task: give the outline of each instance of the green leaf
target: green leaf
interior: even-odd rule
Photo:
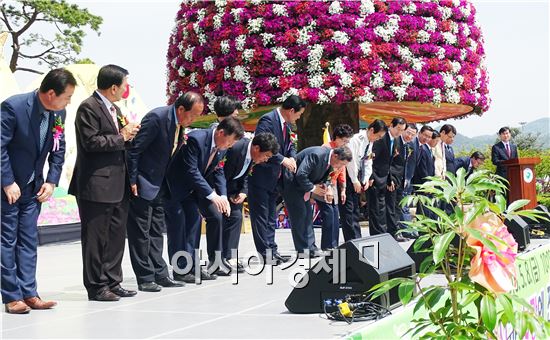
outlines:
[[[403,283],[399,286],[398,291],[399,298],[403,305],[406,305],[411,299],[413,295],[415,284],[414,282],[406,282],[404,283]]]
[[[475,292],[467,294],[466,297],[461,303],[462,306],[466,306],[475,301],[481,297],[481,293],[480,293],[476,291]]]
[[[450,243],[454,237],[456,235],[454,231],[450,231],[443,235],[439,235],[435,238],[435,242],[433,254],[434,263],[437,264],[441,262],[445,255],[447,251],[448,247]]]
[[[481,301],[481,315],[483,322],[485,326],[488,330],[492,330],[495,328],[496,324],[497,315],[496,310],[496,306],[494,298],[490,295],[485,295]]]
[[[510,213],[515,211],[521,208],[530,203],[530,200],[524,199],[520,200],[517,200],[511,203],[506,210],[506,213]]]
[[[429,206],[425,206],[425,208],[427,208],[436,214],[441,220],[442,221],[448,225],[452,226],[453,224],[453,223],[447,214],[442,210],[436,207],[427,205]]]
[[[515,321],[514,314],[514,310],[512,306],[512,303],[509,297],[505,294],[501,294],[497,296],[497,300],[502,308],[504,313],[511,324],[514,325],[514,319]]]
[[[506,206],[507,202],[505,197],[502,195],[496,195],[495,198],[496,204],[499,205],[500,209],[502,212],[506,211]]]

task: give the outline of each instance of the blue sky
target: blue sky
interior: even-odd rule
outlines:
[[[485,44],[490,81],[491,107],[482,117],[470,117],[453,123],[462,134],[469,136],[496,133],[499,127],[506,125],[517,126],[520,121],[529,121],[549,116],[549,58],[549,1],[474,1],[477,11],[477,17],[485,37]],[[98,64],[115,63],[127,68],[131,74],[131,82],[137,89],[148,108],[165,105],[166,53],[170,33],[174,25],[174,19],[179,7],[179,1],[69,1],[78,4],[94,14],[102,16],[104,20],[99,37],[90,31],[85,39],[81,56],[90,58]],[[23,90],[34,76],[17,71],[16,76]]]

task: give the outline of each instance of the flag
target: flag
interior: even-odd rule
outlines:
[[[327,122],[326,121],[323,135],[323,144],[325,144],[331,142],[331,139],[329,129],[329,125],[331,125]]]

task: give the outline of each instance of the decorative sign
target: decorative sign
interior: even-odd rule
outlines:
[[[525,168],[523,171],[523,180],[527,183],[531,183],[534,177],[533,170],[530,168]]]

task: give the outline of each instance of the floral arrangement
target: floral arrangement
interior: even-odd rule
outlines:
[[[60,116],[56,115],[54,119],[54,124],[52,129],[53,137],[53,147],[52,151],[58,151],[60,147],[60,143],[62,136],[63,138],[64,130],[64,124]]]
[[[399,297],[404,304],[416,299],[413,322],[408,332],[413,338],[428,339],[496,339],[495,329],[500,325],[513,328],[521,340],[527,332],[541,338],[548,338],[550,334],[550,323],[537,314],[529,303],[512,293],[517,284],[515,261],[517,253],[517,244],[502,220],[515,214],[535,219],[544,219],[542,214],[534,210],[518,210],[528,204],[530,200],[518,200],[507,206],[505,180],[485,170],[478,170],[466,179],[466,171],[460,168],[455,175],[447,171],[446,179],[431,176],[428,181],[417,188],[416,193],[403,199],[402,205],[418,205],[425,214],[417,214],[417,220],[408,224],[406,231],[417,231],[420,236],[413,245],[415,252],[425,254],[426,258],[421,263],[416,276],[409,278],[397,278],[381,283],[371,289],[374,298],[396,287]],[[436,273],[443,273],[446,285],[425,285],[423,279]],[[494,193],[494,202],[489,200],[490,192]]]
[[[220,160],[217,165],[217,168],[223,168],[227,160],[227,157],[226,156]]]
[[[291,94],[296,94],[310,102],[319,104],[352,102],[367,103],[375,101],[412,101],[437,104],[446,103],[471,105],[477,113],[485,112],[490,105],[483,36],[475,18],[476,10],[469,0],[412,1],[408,0],[396,1],[362,0],[358,1],[308,1],[220,0],[210,1],[184,0],[177,14],[175,27],[170,37],[167,55],[167,94],[171,103],[183,92],[191,90],[203,93],[211,110],[216,92],[222,91],[241,100],[244,109],[277,104]]]
[[[293,144],[296,149],[298,148],[298,134],[295,132],[290,132],[290,143]]]

